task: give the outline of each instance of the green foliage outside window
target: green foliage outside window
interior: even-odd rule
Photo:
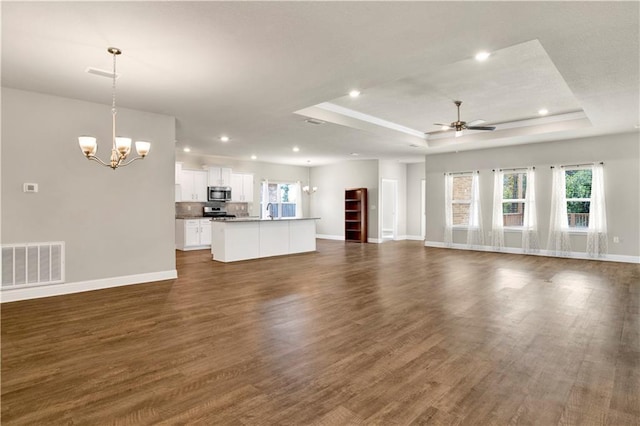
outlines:
[[[286,203],[289,202],[289,189],[290,189],[288,184],[281,184],[281,198],[282,202]]]
[[[578,170],[566,170],[566,199],[585,198],[591,198],[592,172],[590,169],[582,169]],[[590,203],[589,201],[569,201],[567,204],[567,209],[568,213],[589,213]]]
[[[503,200],[518,199],[524,199],[526,191],[526,174],[522,173],[510,173],[504,174],[503,181]],[[524,205],[522,202],[511,202],[513,203],[503,202],[503,214],[513,214],[522,213]]]

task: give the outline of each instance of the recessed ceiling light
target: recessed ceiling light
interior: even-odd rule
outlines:
[[[358,90],[354,89],[350,91],[349,94],[350,97],[355,98],[357,97],[362,93]]]
[[[538,109],[538,114],[542,116],[546,115],[550,112],[546,109],[544,108],[539,110]]]
[[[254,160],[258,159],[257,158],[257,156],[255,155],[251,155],[251,159]]]
[[[294,146],[292,150],[294,151],[292,152],[298,152],[300,151],[299,147],[295,146]]]
[[[227,142],[231,139],[227,136],[221,136],[220,139],[221,142]]]
[[[490,55],[490,53],[485,51],[481,51],[477,53],[476,52],[475,58],[476,60],[481,62],[487,60]]]
[[[189,147],[185,147],[184,146],[183,151],[188,153],[189,152],[191,151]]]

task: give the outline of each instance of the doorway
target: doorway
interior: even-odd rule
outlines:
[[[425,179],[422,179],[421,182],[421,236],[424,241],[426,238],[426,202],[425,197],[426,199],[426,186]]]
[[[397,180],[389,179],[382,179],[381,184],[381,200],[380,204],[381,208],[381,238],[383,242],[386,240],[395,240],[397,237]]]

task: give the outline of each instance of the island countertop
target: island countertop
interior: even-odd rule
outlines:
[[[298,218],[266,219],[246,217],[232,219],[211,221],[211,250],[213,260],[223,262],[231,262],[265,257],[287,255],[297,253],[311,252],[316,250],[316,217]]]
[[[221,222],[229,223],[240,222],[279,222],[288,221],[309,220],[319,220],[319,217],[307,217],[295,218],[291,217],[285,218],[263,219],[256,217],[237,217],[235,218],[231,218],[216,220],[216,222],[220,221]]]

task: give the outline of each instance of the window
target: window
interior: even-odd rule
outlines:
[[[479,172],[466,173],[446,173],[444,181],[445,187],[445,216],[444,241],[447,246],[453,245],[453,228],[462,229],[466,229],[467,233],[467,246],[472,247],[483,244],[483,232],[481,210],[479,192]]]
[[[524,215],[527,177],[526,173],[518,172],[512,173],[504,173],[503,182],[502,213],[503,211],[503,225],[506,227],[522,227],[524,222]]]
[[[570,228],[588,228],[589,224],[589,219],[592,183],[592,169],[565,169],[566,193],[567,210],[568,224]]]
[[[453,176],[452,183],[452,226],[464,227],[468,226],[471,201],[472,187],[472,175],[463,175],[459,176]]]
[[[262,198],[261,203],[261,208],[264,212],[268,207],[268,214],[274,218],[285,218],[296,217],[297,199],[296,201],[298,183],[266,183],[267,187],[266,193],[268,198],[266,201]],[[265,193],[263,190],[263,198]]]

